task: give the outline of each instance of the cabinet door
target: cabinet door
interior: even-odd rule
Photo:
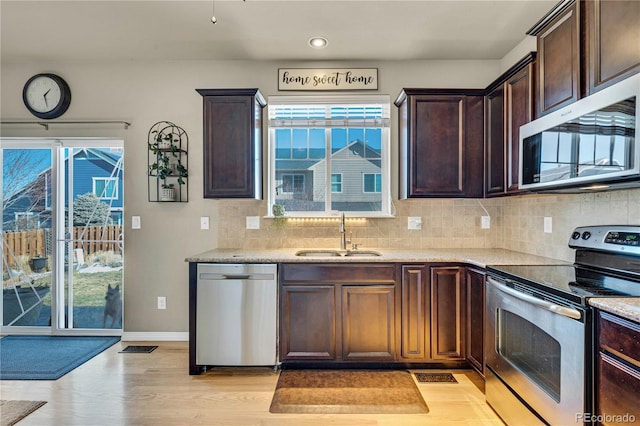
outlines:
[[[537,36],[538,62],[538,117],[567,105],[579,99],[580,95],[580,55],[579,8],[575,3],[546,25]]]
[[[585,1],[586,35],[588,64],[586,64],[587,78],[587,94],[591,94],[640,71],[640,0],[620,0],[616,1],[600,0]]]
[[[506,178],[505,179],[506,165],[506,160],[505,155],[506,151],[505,138],[506,127],[505,118],[505,86],[501,85],[486,95],[486,123],[487,127],[486,146],[486,161],[487,165],[486,170],[486,195],[504,194],[505,190]]]
[[[211,89],[213,90],[198,90],[203,96],[203,122],[204,126],[203,145],[203,188],[204,198],[253,198],[260,199],[262,195],[262,140],[261,135],[263,102],[257,100],[262,97],[257,90]]]
[[[466,304],[467,313],[466,332],[466,347],[467,359],[474,368],[483,375],[484,373],[484,322],[485,300],[485,273],[479,270],[466,268],[465,280],[467,297]]]
[[[384,285],[379,286],[373,285],[365,286],[342,286],[342,360],[367,360],[392,361],[395,357],[395,307],[394,286]]]
[[[611,416],[601,424],[615,424],[616,418],[611,415],[627,415],[627,420],[617,420],[617,422],[629,422],[628,418],[635,417],[636,421],[640,418],[640,407],[638,403],[638,396],[640,392],[640,324],[603,311],[597,311],[598,337],[598,351],[596,393],[596,412],[601,416],[607,415]]]
[[[410,104],[405,108],[401,105],[400,114],[408,114],[407,119],[401,118],[401,123],[407,123],[405,128],[401,128],[400,141],[409,145],[400,148],[401,174],[400,197],[471,197],[482,196],[483,188],[483,124],[484,120],[482,96],[453,95],[409,95],[406,101]]]
[[[605,420],[600,423],[606,425],[620,424],[613,415],[625,415],[630,418],[640,419],[640,406],[638,403],[638,398],[640,394],[640,368],[634,368],[615,358],[599,351],[598,358],[598,386],[596,402],[598,407],[597,412]]]
[[[505,87],[506,109],[505,113],[506,121],[506,136],[507,193],[521,192],[518,187],[519,183],[519,137],[520,127],[533,120],[533,63],[530,63],[508,80]]]
[[[462,267],[431,267],[431,359],[439,360],[464,359],[465,335],[464,330],[465,310],[464,306],[466,302]]]
[[[428,298],[426,292],[428,281],[428,268],[423,265],[403,265],[402,270],[401,295],[401,358],[410,360],[427,359],[426,336],[426,325],[427,317],[426,310]]]
[[[316,286],[307,285],[303,286],[281,286],[280,323],[280,360],[319,359],[332,360],[336,358],[335,338],[336,334],[335,287],[330,285]]]

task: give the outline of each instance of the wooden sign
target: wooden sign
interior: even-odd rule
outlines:
[[[293,68],[280,68],[278,71],[278,90],[283,91],[289,90],[302,91],[330,91],[353,90],[378,90],[378,68],[329,68],[315,69]]]

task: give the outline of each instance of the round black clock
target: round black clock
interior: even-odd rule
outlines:
[[[28,110],[35,116],[42,119],[53,119],[59,117],[66,112],[69,107],[71,100],[71,93],[70,88],[64,79],[57,75],[48,73],[42,73],[32,76],[26,83],[23,89],[23,101]]]

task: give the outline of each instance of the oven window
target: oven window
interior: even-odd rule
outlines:
[[[499,336],[498,343],[498,353],[558,402],[560,402],[560,389],[561,373],[560,369],[561,357],[561,348],[559,342],[533,323],[509,311],[498,309],[498,318]]]

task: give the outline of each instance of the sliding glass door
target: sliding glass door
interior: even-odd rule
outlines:
[[[44,140],[2,139],[0,149],[2,157],[2,215],[3,250],[2,273],[3,277],[2,332],[60,333],[107,334],[119,333],[122,328],[123,260],[123,145],[120,140]]]

